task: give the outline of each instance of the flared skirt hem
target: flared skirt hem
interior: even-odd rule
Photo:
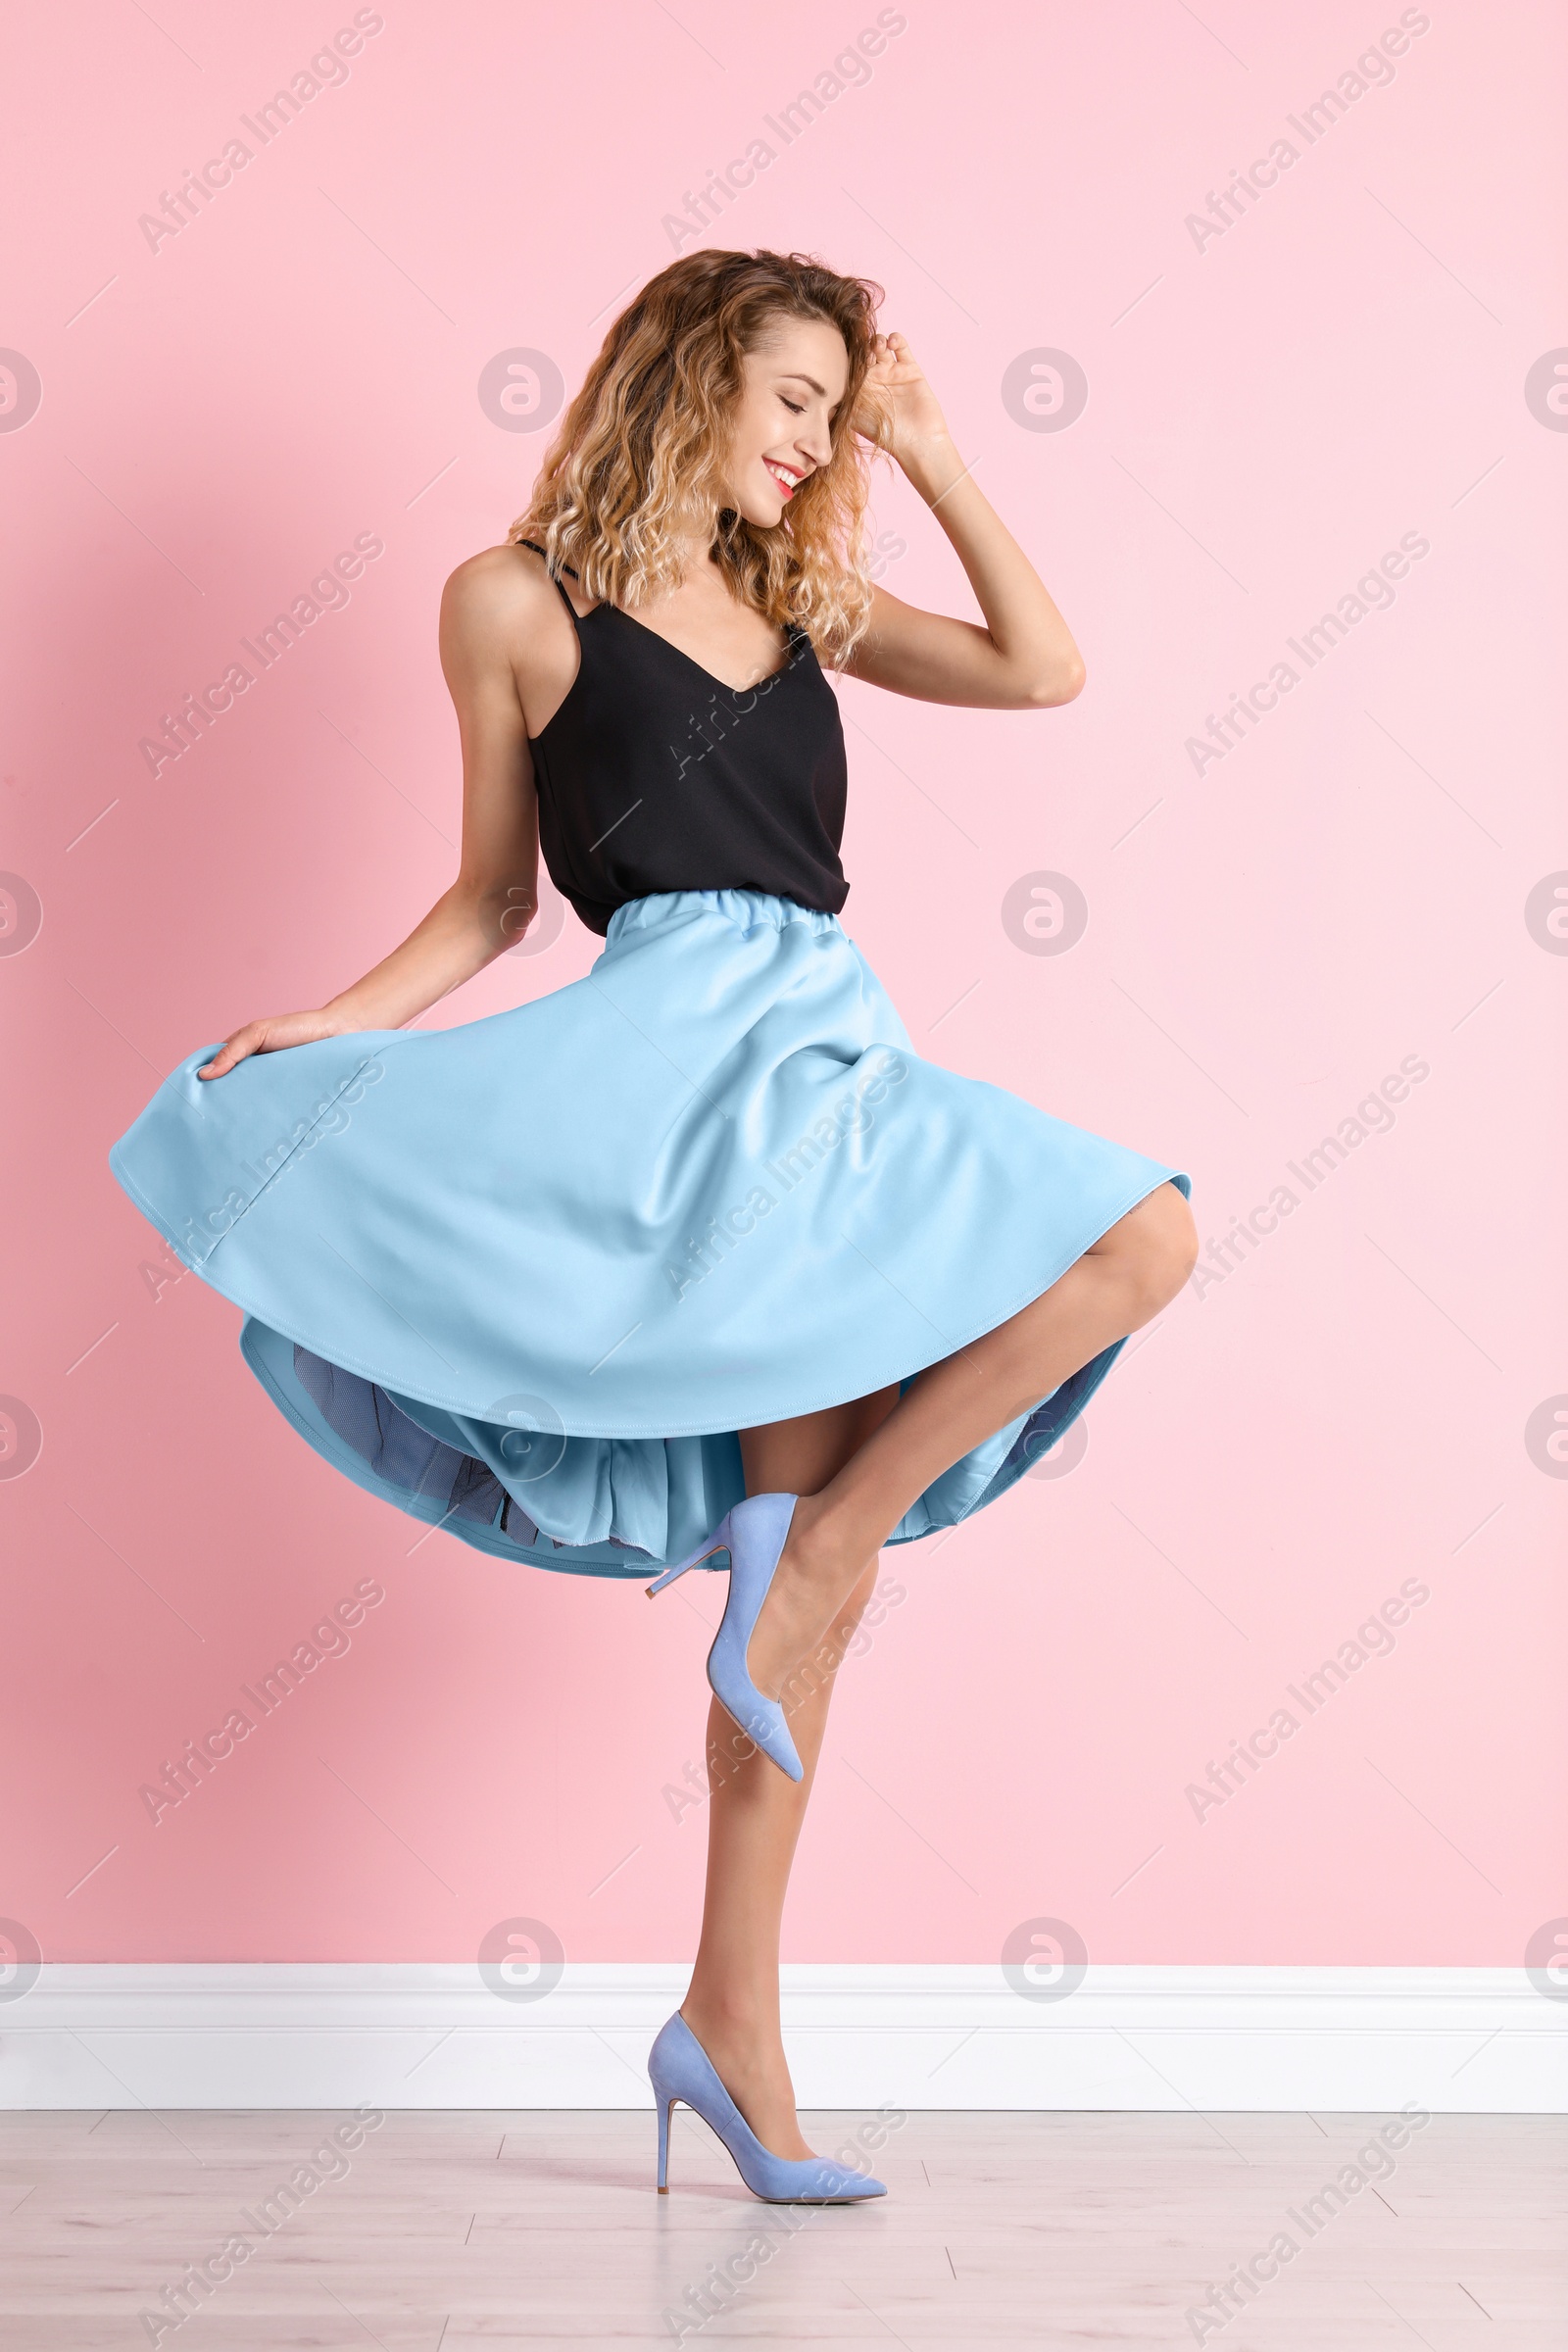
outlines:
[[[850,1396],[831,1386],[805,1393],[796,1388],[784,1389],[746,1424],[753,1428],[827,1409],[910,1379],[930,1365],[956,1353],[1012,1317],[1054,1285],[1112,1226],[1167,1181],[1190,1197],[1190,1180],[1180,1172],[1164,1171],[1140,1184],[1111,1213],[1095,1221],[1082,1240],[1047,1263],[1051,1269],[1030,1277],[1007,1303],[952,1334],[944,1330],[925,1352],[890,1351],[879,1373],[859,1382]],[[179,1259],[247,1316],[329,1363],[378,1387],[394,1388],[386,1370],[359,1356],[336,1339],[307,1330],[302,1322],[282,1327],[267,1320],[275,1311],[245,1297],[243,1287],[216,1277],[206,1264],[196,1264],[181,1250],[175,1231],[117,1158],[118,1146],[109,1158],[118,1182]],[[717,1436],[734,1428],[722,1413],[685,1422],[672,1422],[654,1410],[628,1427],[624,1414],[609,1425],[577,1413],[563,1435],[630,1442]],[[416,1393],[421,1401],[444,1412],[471,1415],[477,1411],[471,1396],[421,1386]]]
[[[109,1154],[113,1176],[180,1260],[243,1312],[245,1360],[298,1433],[356,1485],[494,1556],[596,1575],[640,1576],[692,1548],[745,1491],[739,1431],[792,1420],[908,1383],[1020,1312],[1162,1182],[1192,1190],[1184,1173],[917,1056],[894,1005],[835,917],[755,892],[665,893],[619,908],[593,971],[551,996],[448,1031],[354,1032],[249,1060],[218,1083],[197,1077],[211,1050],[188,1056]],[[1121,1350],[1119,1341],[933,1481],[889,1539],[903,1544],[956,1526],[1010,1487],[1070,1428]]]

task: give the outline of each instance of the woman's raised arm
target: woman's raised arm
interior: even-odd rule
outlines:
[[[1085,664],[1065,622],[1031,563],[985,498],[956,448],[938,403],[901,334],[879,337],[857,426],[890,454],[934,513],[961,560],[984,616],[983,625],[925,612],[875,588],[870,627],[850,656],[846,672],[895,692],[935,703],[1002,709],[1049,708],[1073,699],[1084,684]]]

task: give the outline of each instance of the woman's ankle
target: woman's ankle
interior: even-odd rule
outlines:
[[[705,2030],[730,2047],[783,2047],[777,1996],[737,1997],[731,1992],[710,1994],[694,1984],[681,2004],[680,2013],[700,2040]]]
[[[875,1530],[868,1525],[866,1510],[853,1499],[838,1495],[831,1486],[822,1493],[799,1498],[787,1548],[793,1549],[811,1574],[836,1586],[853,1580],[879,1554],[881,1541],[872,1541]]]
[[[775,2021],[770,2030],[717,2028],[704,2016],[683,2006],[681,2013],[731,2099],[763,2147],[783,2159],[799,2161],[809,2157],[813,2151],[801,2133],[788,2063]]]

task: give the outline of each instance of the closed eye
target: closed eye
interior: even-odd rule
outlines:
[[[804,404],[797,404],[791,401],[785,396],[781,394],[779,396],[784,406],[796,415],[805,414]]]

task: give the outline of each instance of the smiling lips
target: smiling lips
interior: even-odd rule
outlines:
[[[793,496],[800,482],[806,476],[781,463],[764,458],[762,462],[772,477],[781,489],[787,501]]]

